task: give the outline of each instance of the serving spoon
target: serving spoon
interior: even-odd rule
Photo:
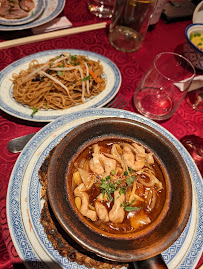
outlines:
[[[12,153],[17,153],[22,151],[22,150],[28,142],[36,133],[37,132],[26,135],[10,140],[7,145],[7,149]]]

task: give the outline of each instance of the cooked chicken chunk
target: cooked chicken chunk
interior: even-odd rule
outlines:
[[[95,207],[97,215],[101,221],[106,222],[108,222],[109,221],[108,212],[105,206],[100,203],[101,202],[96,201],[95,203]]]
[[[114,191],[114,204],[112,208],[109,213],[109,220],[113,222],[114,223],[122,223],[124,219],[125,213],[124,208],[121,206],[124,201],[125,201],[125,195],[124,193],[120,194],[120,189],[116,189],[118,190]]]
[[[95,153],[93,153],[93,157],[90,161],[90,168],[92,171],[93,172],[99,175],[101,175],[105,172],[107,175],[110,174],[111,171],[116,169],[116,160],[109,158],[108,158],[101,154]]]
[[[123,149],[123,156],[122,154],[123,160],[127,165],[129,167],[136,171],[137,171],[143,168],[145,164],[145,160],[146,154],[140,153],[136,154],[136,159],[135,161],[135,156],[130,148],[126,146],[124,146]]]
[[[80,211],[82,215],[87,217],[93,221],[96,221],[97,217],[96,211],[89,209],[89,197],[87,193],[85,192],[86,188],[84,184],[85,183],[81,183],[75,188],[74,192],[75,196],[77,196],[81,198],[82,202],[81,206]]]

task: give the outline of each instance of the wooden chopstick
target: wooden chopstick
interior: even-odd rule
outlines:
[[[38,42],[51,39],[62,37],[67,35],[76,34],[93,30],[96,30],[106,28],[107,23],[105,22],[101,22],[103,23],[98,23],[89,25],[71,28],[63,30],[53,31],[54,32],[45,33],[37,35],[30,36],[28,37],[20,38],[12,40],[0,42],[0,49],[4,49],[16,46],[24,45],[30,43]]]

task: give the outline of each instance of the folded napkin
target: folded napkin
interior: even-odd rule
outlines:
[[[72,23],[67,19],[68,18],[64,16],[59,18],[54,19],[51,21],[45,24],[32,28],[31,31],[34,33],[32,34],[37,34],[44,33],[61,29],[68,28],[72,26]]]
[[[198,75],[200,76],[196,76],[193,80],[188,91],[192,91],[200,88],[203,87],[203,75]],[[178,87],[181,90],[179,91],[184,91],[188,86],[188,84],[187,79],[179,83],[178,83],[173,84]]]

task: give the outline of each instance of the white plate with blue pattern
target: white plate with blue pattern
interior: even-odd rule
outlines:
[[[6,19],[2,17],[0,17],[0,24],[5,25],[11,26],[15,25],[19,25],[26,24],[30,22],[35,20],[36,18],[40,16],[40,15],[43,11],[45,6],[45,0],[33,0],[34,2],[34,8],[29,13],[28,11],[28,16],[24,18],[18,19]]]
[[[66,0],[44,0],[44,9],[40,16],[36,18],[36,19],[25,24],[19,25],[0,25],[0,31],[14,31],[19,30],[30,29],[44,24],[52,20],[58,16],[62,11],[65,5]]]
[[[119,89],[121,84],[121,76],[120,72],[118,68],[112,61],[105,57],[96,53],[88,51],[81,50],[65,49],[55,50],[45,51],[30,55],[19,60],[11,64],[1,71],[0,76],[0,108],[7,113],[13,116],[26,120],[38,122],[48,122],[52,121],[61,116],[85,109],[90,108],[94,108],[101,107],[108,103],[115,96]],[[86,56],[90,59],[97,61],[99,60],[103,67],[103,75],[106,81],[106,86],[104,90],[96,96],[87,100],[84,104],[79,104],[67,109],[59,110],[40,110],[32,117],[31,115],[33,111],[32,109],[17,102],[13,97],[13,84],[11,80],[13,72],[18,74],[21,70],[27,69],[30,62],[35,59],[42,63],[46,62],[49,59],[59,55],[63,53],[69,53],[73,55],[82,55]]]
[[[48,155],[51,149],[55,147],[67,133],[80,124],[95,119],[105,117],[118,117],[131,119],[145,124],[155,129],[167,138],[177,149],[186,163],[192,179],[193,191],[193,201],[191,214],[187,225],[181,235],[174,244],[162,253],[164,259],[167,264],[169,269],[194,269],[201,256],[203,248],[203,239],[202,235],[203,229],[203,198],[202,200],[203,184],[202,179],[198,169],[190,155],[180,142],[169,132],[157,123],[137,114],[123,110],[115,109],[95,108],[97,109],[89,109],[73,113],[60,118],[50,123],[43,128],[30,140],[17,160],[12,172],[9,183],[7,197],[7,215],[9,228],[12,239],[16,249],[21,259],[27,264],[29,268],[46,268],[85,269],[86,267],[71,262],[66,258],[61,256],[53,247],[49,241],[40,222],[40,216],[43,203],[40,197],[41,186],[39,182],[38,173],[40,166]]]

